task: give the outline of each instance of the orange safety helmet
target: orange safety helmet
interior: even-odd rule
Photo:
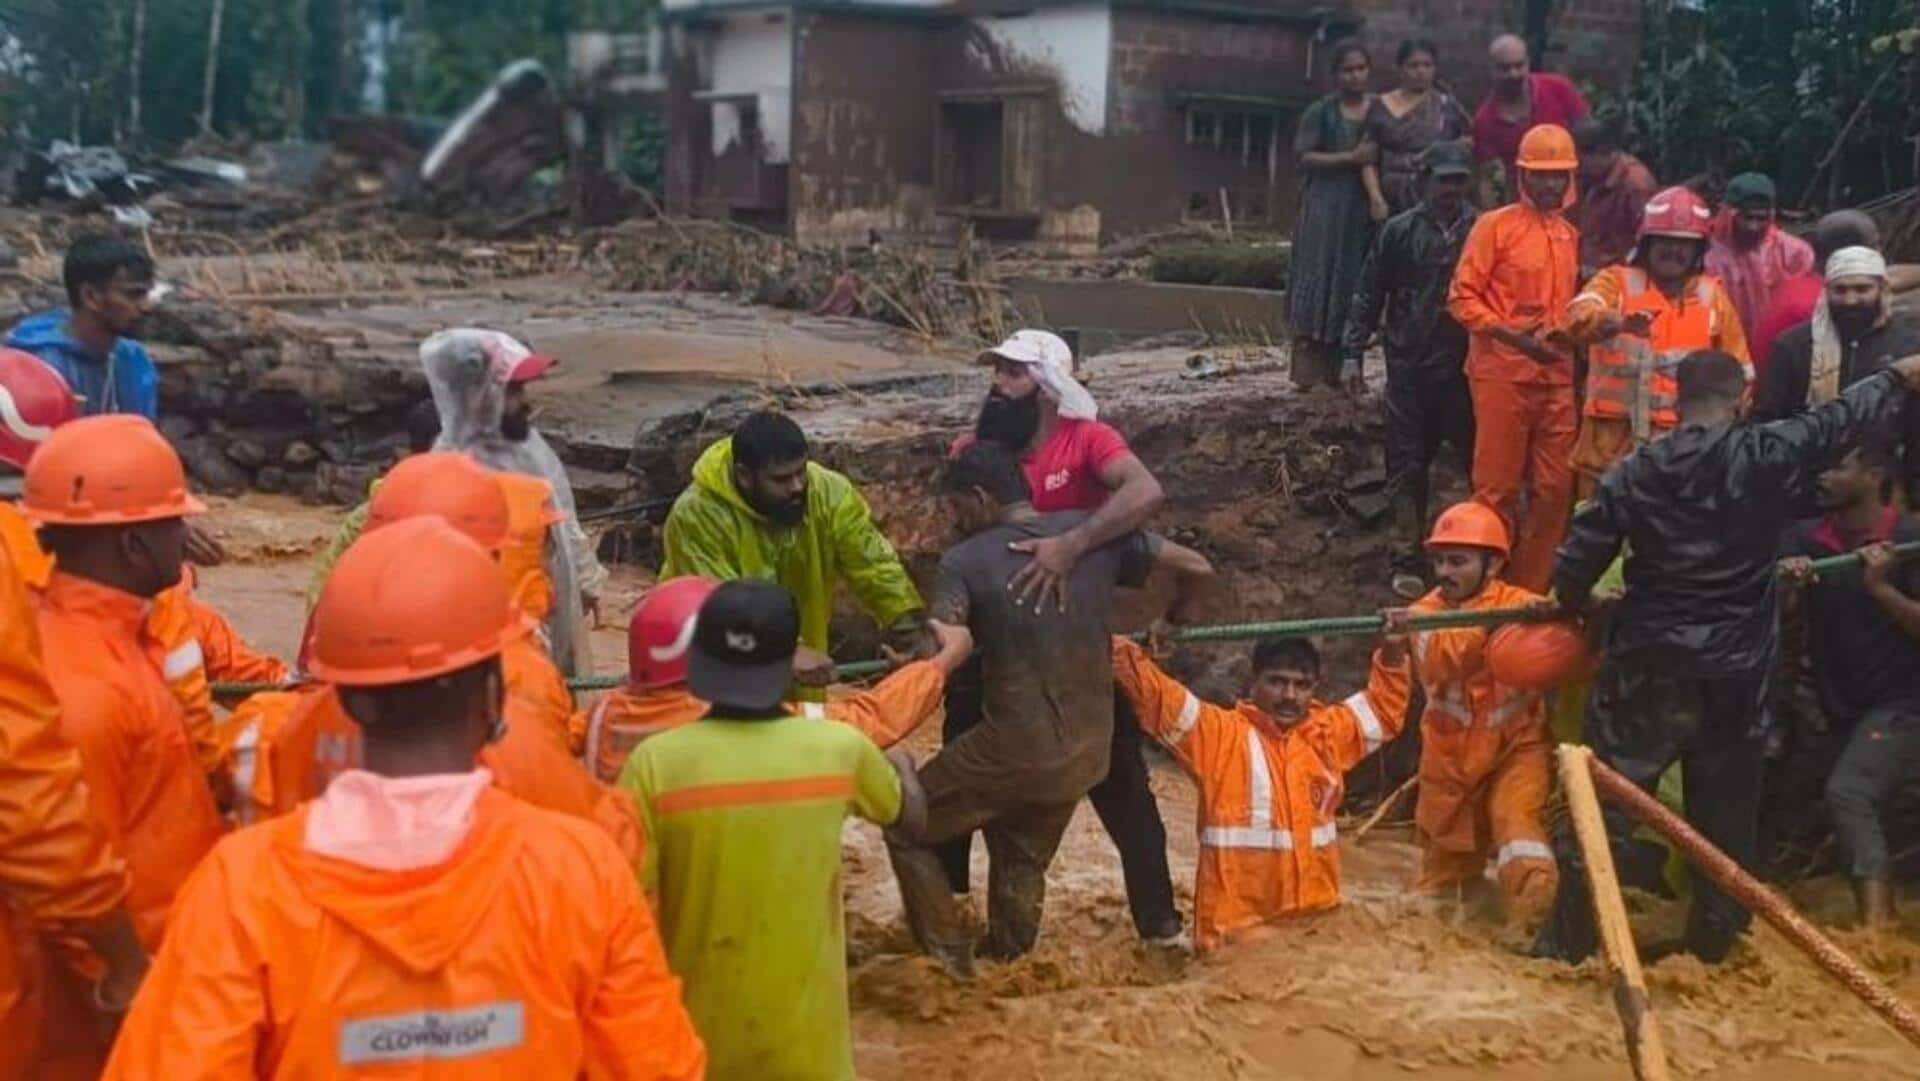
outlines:
[[[699,610],[718,585],[714,580],[700,577],[678,577],[657,585],[641,598],[630,621],[628,645],[629,671],[626,684],[634,691],[643,691],[683,683],[686,678],[689,651]]]
[[[530,631],[531,623],[512,606],[504,578],[492,556],[441,518],[424,516],[401,521],[362,536],[343,554],[327,580],[313,614],[310,667],[314,677],[345,687],[376,687],[419,681],[459,670],[497,656],[508,642]]]
[[[1499,684],[1522,690],[1543,691],[1586,678],[1590,672],[1592,657],[1585,637],[1578,628],[1566,622],[1546,622],[1535,624],[1509,624],[1496,629],[1487,642],[1486,655],[1489,670]]]
[[[460,452],[442,451],[413,455],[393,467],[379,483],[370,500],[364,531],[370,532],[399,521],[425,515],[438,516],[491,553],[498,553],[509,539],[509,503],[497,476]]]
[[[1657,193],[1647,202],[1638,237],[1663,236],[1696,240],[1705,243],[1708,239],[1712,216],[1704,201],[1686,186],[1674,186]]]
[[[61,373],[34,355],[21,350],[0,348],[0,460],[19,469],[25,468],[35,449],[51,435],[53,430],[76,418],[80,405]]]
[[[1467,501],[1451,506],[1439,516],[1426,542],[1428,548],[1443,546],[1468,546],[1489,549],[1504,557],[1510,553],[1510,540],[1506,525],[1499,513],[1482,503]]]
[[[22,507],[28,517],[43,525],[110,526],[176,518],[204,512],[207,507],[190,494],[181,459],[165,438],[145,416],[112,414],[77,419],[55,430],[34,453],[26,469]]]
[[[1573,139],[1565,128],[1555,124],[1539,124],[1527,131],[1521,140],[1515,164],[1518,168],[1537,171],[1572,171],[1578,168],[1578,157]]]

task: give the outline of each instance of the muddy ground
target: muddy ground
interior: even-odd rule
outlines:
[[[1523,959],[1520,938],[1482,913],[1458,914],[1409,894],[1416,854],[1404,830],[1386,829],[1343,846],[1347,903],[1338,911],[1278,928],[1265,940],[1187,965],[1144,954],[1134,944],[1115,855],[1090,812],[1077,817],[1052,871],[1043,941],[1034,955],[958,986],[908,952],[883,847],[872,828],[850,825],[845,836],[856,1053],[862,1078],[1003,1081],[1125,1078],[1368,1081],[1402,1077],[1595,1080],[1628,1076],[1601,973]],[[948,535],[925,493],[947,441],[966,424],[985,384],[962,350],[901,342],[857,323],[760,314],[716,300],[637,295],[612,308],[548,293],[572,371],[542,390],[543,422],[563,435],[586,480],[631,496],[672,494],[696,452],[749,406],[779,401],[795,411],[829,460],[863,483],[882,525],[923,573]],[[1388,603],[1384,536],[1340,508],[1350,488],[1378,468],[1378,408],[1328,394],[1297,396],[1286,385],[1284,359],[1261,350],[1213,350],[1228,374],[1204,381],[1183,378],[1190,349],[1144,349],[1091,361],[1093,390],[1173,494],[1159,526],[1207,551],[1224,569],[1212,619],[1354,614]],[[1684,958],[1653,966],[1649,982],[1678,1076],[1739,1081],[1920,1077],[1920,1058],[1766,930],[1726,966],[1713,973]],[[237,559],[205,573],[203,591],[256,641],[286,656],[295,646],[309,561],[341,512],[278,496],[216,501],[213,517]],[[625,617],[654,564],[654,527],[640,521],[604,531],[603,552],[621,556],[594,649],[600,671],[620,671]],[[1164,759],[1154,772],[1182,899],[1189,898],[1195,854],[1193,789]],[[1919,928],[1878,943],[1842,930],[1837,936],[1913,1001],[1920,1001]],[[1233,646],[1185,652],[1175,665],[1211,697],[1230,696],[1243,667]],[[417,325],[452,313],[331,310],[322,319],[403,340]],[[1357,678],[1364,645],[1333,644],[1330,689],[1343,694]],[[1832,882],[1816,882],[1797,895],[1817,916],[1836,921],[1846,908]],[[837,624],[836,653],[864,657],[872,633],[855,617]],[[1650,935],[1677,926],[1677,906],[1644,899],[1637,914]],[[912,738],[923,755],[937,745],[937,719]],[[677,310],[685,323],[659,330]]]

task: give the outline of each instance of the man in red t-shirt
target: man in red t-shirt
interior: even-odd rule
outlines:
[[[1064,583],[1082,555],[1140,529],[1165,500],[1161,486],[1115,429],[1097,420],[1097,404],[1074,376],[1071,350],[1056,334],[1026,328],[978,357],[994,368],[994,381],[972,434],[955,442],[954,453],[979,439],[1019,451],[1037,512],[1091,510],[1086,522],[1062,535],[1014,544],[1034,557],[1008,584],[1024,602],[1064,605]],[[1178,942],[1183,932],[1166,858],[1165,830],[1148,782],[1139,726],[1124,696],[1117,696],[1110,773],[1088,796],[1120,854],[1131,913],[1140,936],[1151,943]],[[954,674],[948,685],[944,739],[951,741],[979,721],[979,666],[972,663]],[[967,891],[971,835],[941,846],[941,858],[954,892]]]
[[[1486,165],[1498,161],[1504,168],[1508,200],[1519,192],[1515,163],[1521,138],[1536,125],[1553,124],[1567,129],[1590,114],[1589,105],[1573,83],[1559,74],[1531,71],[1528,45],[1518,35],[1502,34],[1491,43],[1489,53],[1493,69],[1493,88],[1474,114],[1473,145],[1476,161]],[[1504,202],[1492,188],[1488,174],[1483,169],[1479,200],[1482,209],[1490,209]]]

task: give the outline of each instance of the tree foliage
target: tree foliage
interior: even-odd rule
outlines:
[[[558,72],[564,59],[567,32],[576,29],[638,29],[655,0],[225,0],[212,125],[217,133],[265,138],[319,136],[329,115],[359,108],[368,76],[370,38],[398,30],[384,63],[386,110],[427,116],[451,114],[463,106],[511,60],[532,56]],[[128,85],[134,7],[142,0],[5,0],[0,3],[0,132],[95,142],[123,142],[134,88]],[[149,0],[140,96],[144,138],[157,145],[174,145],[196,134],[212,0]]]
[[[1678,180],[1702,175],[1719,179],[1750,169],[1768,173],[1779,182],[1785,201],[1827,205],[1857,203],[1916,183],[1915,112],[1912,47],[1917,4],[1907,0],[1645,0],[1642,54],[1631,90],[1600,102],[1599,111],[1624,118],[1640,151],[1658,175]]]

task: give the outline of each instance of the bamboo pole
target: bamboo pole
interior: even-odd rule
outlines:
[[[1577,839],[1583,855],[1604,956],[1612,975],[1614,1005],[1621,1019],[1628,1057],[1637,1081],[1667,1081],[1670,1077],[1663,1040],[1652,1008],[1621,893],[1594,784],[1590,751],[1582,746],[1562,745],[1557,752],[1561,777]]]
[[[1418,782],[1418,773],[1416,772],[1381,801],[1376,808],[1351,836],[1352,842],[1357,844],[1363,837],[1373,830]]]
[[[1901,1036],[1920,1047],[1920,1017],[1888,987],[1791,908],[1790,903],[1759,882],[1674,813],[1602,762],[1591,761],[1591,781],[1601,794],[1674,843],[1694,865],[1748,909],[1759,915],[1862,1001]]]

